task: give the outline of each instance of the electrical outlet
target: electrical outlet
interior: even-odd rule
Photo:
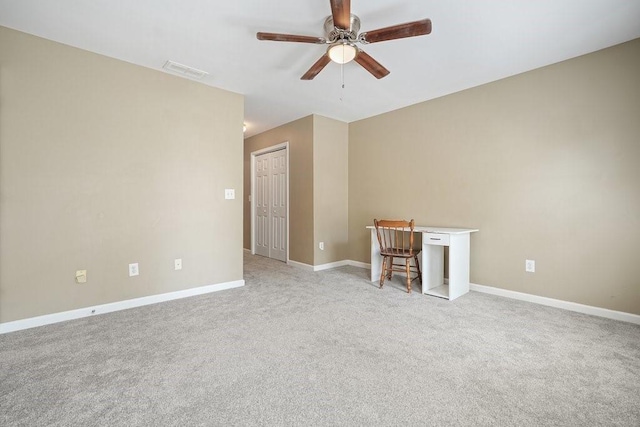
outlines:
[[[139,267],[138,263],[131,263],[133,264],[129,264],[129,276],[138,276],[139,274]]]
[[[181,270],[182,268],[182,259],[175,259],[174,262],[174,269],[177,270]]]
[[[320,250],[324,250],[324,242],[319,242],[319,248]]]
[[[225,199],[229,200],[234,199],[235,199],[235,190],[233,189],[225,189]]]
[[[531,272],[531,273],[535,272],[535,260],[526,260],[525,263],[525,271],[527,272]]]
[[[76,273],[75,277],[76,283],[86,283],[87,279],[87,270],[77,270]]]

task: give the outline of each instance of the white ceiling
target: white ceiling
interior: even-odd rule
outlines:
[[[245,118],[250,136],[313,113],[350,122],[434,98],[591,52],[640,37],[640,0],[352,0],[351,9],[362,21],[361,32],[425,18],[433,20],[431,35],[367,45],[363,49],[392,72],[379,81],[354,62],[344,65],[344,90],[342,86],[341,65],[330,63],[313,81],[301,81],[300,77],[326,51],[323,45],[258,41],[254,34],[259,31],[307,35],[323,37],[323,21],[331,13],[329,0],[90,0],[0,0],[0,25],[157,70],[169,59],[208,72],[202,83],[245,95]]]

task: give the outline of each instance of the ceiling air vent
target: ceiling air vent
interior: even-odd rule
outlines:
[[[209,74],[204,71],[200,70],[181,64],[169,60],[163,65],[163,69],[188,77],[197,79],[201,79]]]

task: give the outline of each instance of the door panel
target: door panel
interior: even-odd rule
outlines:
[[[256,219],[255,236],[255,254],[269,257],[269,232],[268,221],[269,217],[268,212],[268,200],[269,158],[256,157],[255,165],[256,169],[255,176],[256,181],[255,188],[256,193],[255,198]]]
[[[271,214],[274,219],[274,233],[272,236],[272,245],[270,253],[270,257],[286,262],[286,249],[287,235],[286,222],[287,208],[286,204],[287,198],[286,190],[287,186],[286,163],[286,159],[287,151],[283,149],[272,153],[272,158],[270,174],[272,176],[271,201]]]
[[[255,163],[256,167],[255,176],[255,225],[255,254],[265,256],[287,262],[287,187],[287,149],[282,149],[277,151],[256,156]]]

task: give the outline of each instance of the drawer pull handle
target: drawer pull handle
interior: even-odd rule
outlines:
[[[442,239],[438,238],[430,238],[430,240],[434,240],[438,241]]]

